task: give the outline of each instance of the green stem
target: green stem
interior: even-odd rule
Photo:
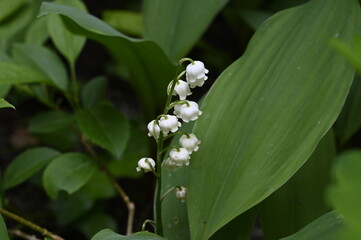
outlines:
[[[64,240],[63,238],[51,232],[46,229],[39,226],[34,223],[19,216],[4,209],[0,208],[0,213],[5,216],[14,220],[40,233],[44,236],[50,237],[51,238],[55,240]]]
[[[162,178],[161,169],[162,163],[163,147],[165,138],[164,137],[162,133],[161,132],[159,138],[157,141],[157,148],[156,163],[158,176],[157,180],[155,198],[155,216],[157,227],[157,234],[161,236],[163,235],[162,223],[162,219],[161,198],[162,200],[161,192]],[[192,61],[194,60],[187,58],[185,58],[180,60],[173,79],[172,82],[171,88],[168,95],[167,96],[166,102],[164,108],[163,115],[166,115],[168,113],[170,104],[172,99],[173,92],[177,82],[184,72],[183,71],[180,75],[179,73],[181,72],[182,64],[186,61],[194,62]]]
[[[79,108],[80,106],[78,90],[78,84],[76,76],[75,64],[71,62],[69,62],[70,73],[71,83],[71,90],[73,94],[72,95],[72,101],[74,102],[75,108]]]

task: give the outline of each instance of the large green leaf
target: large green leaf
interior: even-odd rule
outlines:
[[[86,41],[86,38],[82,36],[76,35],[68,30],[62,21],[60,16],[52,15],[47,20],[49,33],[52,40],[58,49],[73,66],[77,58],[83,48]],[[70,6],[81,10],[86,13],[86,7],[84,3],[78,0],[57,0],[56,3]]]
[[[0,215],[0,239],[3,240],[9,240],[7,229],[6,225],[3,219],[1,213]]]
[[[126,236],[115,233],[112,231],[108,229],[104,229],[93,236],[94,237],[90,239],[93,240],[125,240],[163,240],[165,239],[161,237],[149,232],[139,232],[129,236]]]
[[[32,176],[43,168],[54,158],[60,154],[59,152],[50,148],[44,147],[38,147],[36,148],[29,149],[19,155],[10,163],[5,172],[4,179],[4,189],[8,189],[18,185],[26,180]]]
[[[288,237],[280,239],[283,240],[339,240],[336,235],[339,230],[343,225],[344,221],[344,217],[337,215],[333,212],[330,212],[320,217],[296,233]]]
[[[46,112],[43,112],[31,118],[29,124],[28,129],[30,133],[46,133],[53,132],[60,129],[64,128],[69,127],[73,119],[74,118],[70,115],[64,112],[60,111],[50,111]]]
[[[315,219],[329,211],[329,207],[324,198],[326,188],[328,187],[331,167],[336,154],[336,149],[333,131],[329,131],[323,138],[311,156],[307,161],[290,180],[266,199],[260,205],[260,220],[265,239],[278,239],[292,234],[299,230]]]
[[[188,212],[192,239],[202,240],[207,239],[218,229],[237,216],[261,201],[282,185],[298,170],[311,154],[324,134],[328,131],[342,108],[353,78],[354,72],[342,57],[327,45],[331,38],[338,38],[348,42],[357,33],[360,20],[360,9],[356,0],[314,0],[302,6],[290,9],[274,15],[259,28],[250,43],[243,57],[226,69],[213,86],[202,104],[203,116],[195,123],[194,132],[202,142],[201,149],[192,156],[189,172]]]
[[[58,14],[62,15],[68,26],[75,32],[93,39],[105,45],[117,59],[131,71],[133,79],[132,85],[139,93],[139,97],[146,113],[149,117],[153,117],[159,112],[159,108],[163,107],[166,95],[166,88],[174,74],[175,67],[166,56],[162,50],[158,45],[151,41],[131,38],[117,31],[102,21],[77,9],[60,5],[49,3],[43,3],[40,12],[41,16],[54,14]]]
[[[34,70],[28,67],[23,66],[15,63],[7,62],[0,62],[0,86],[4,84],[13,84],[32,83],[36,83],[40,82],[49,83],[49,81],[47,77],[37,71]]]
[[[82,109],[76,112],[76,120],[81,131],[89,140],[108,150],[108,151],[112,153],[118,158],[122,155],[128,141],[130,133],[129,124],[125,117],[115,108],[110,106],[105,105],[101,105],[86,109]]]
[[[104,99],[107,88],[107,80],[104,76],[100,76],[92,79],[85,84],[81,90],[81,98],[82,102],[85,107],[89,107],[97,105]]]
[[[25,2],[25,0],[20,0],[16,1],[10,0],[3,0],[1,1],[0,2],[0,22],[16,12]]]
[[[337,213],[342,214],[345,218],[344,227],[339,231],[338,239],[346,240],[361,239],[361,209],[360,205],[361,199],[361,159],[361,149],[345,152],[337,159],[337,163],[334,169],[333,175],[335,179],[335,182],[330,189],[328,193],[328,197],[330,201],[335,208]]]
[[[45,47],[39,45],[33,44],[16,44],[13,49],[13,54],[16,60],[21,63],[28,67],[38,71],[42,73],[49,78],[53,84],[62,90],[66,90],[68,85],[67,73],[63,64],[59,57],[53,52],[49,49]]]
[[[61,155],[52,161],[47,167],[44,172],[43,177],[43,186],[47,193],[52,199],[56,198],[60,190],[64,190],[70,194],[74,193],[76,191],[86,184],[93,174],[97,167],[93,160],[88,156],[84,154],[75,152]]]
[[[145,38],[152,40],[159,44],[171,60],[176,61],[183,57],[191,49],[195,43],[201,36],[216,15],[228,0],[181,0],[144,0],[144,18]]]

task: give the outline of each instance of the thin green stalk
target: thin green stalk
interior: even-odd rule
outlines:
[[[161,133],[157,142],[157,151],[156,160],[158,176],[157,181],[156,187],[155,202],[155,216],[157,227],[157,234],[161,236],[163,235],[162,222],[162,216],[161,201],[162,197],[161,194],[162,176],[161,171],[163,150],[164,140],[165,140],[163,134]],[[186,58],[179,60],[178,66],[175,73],[170,90],[168,93],[166,101],[164,108],[163,115],[165,115],[168,113],[170,104],[172,99],[173,92],[177,82],[180,78],[185,72],[181,72],[182,63],[186,61],[190,61],[193,62],[193,60]],[[182,73],[180,75],[179,72],[180,72]]]
[[[46,229],[39,226],[34,223],[19,216],[4,209],[0,208],[0,213],[5,216],[14,220],[40,233],[44,236],[50,237],[51,238],[55,240],[64,240],[63,238],[51,232]]]

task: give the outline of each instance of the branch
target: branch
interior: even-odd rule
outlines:
[[[11,229],[7,231],[9,232],[9,233],[18,237],[29,240],[42,240],[38,238],[34,235],[30,235],[23,232],[19,230],[15,229]]]
[[[128,210],[128,214],[127,229],[126,234],[128,235],[132,234],[132,228],[134,220],[135,208],[135,204],[131,201],[129,197],[124,190],[119,184],[116,180],[115,178],[105,164],[101,161],[96,153],[92,147],[89,143],[84,135],[81,135],[81,141],[84,146],[86,149],[90,154],[94,160],[96,160],[99,166],[104,173],[108,178],[116,191],[120,196],[126,205]]]
[[[39,226],[34,223],[19,216],[4,209],[0,208],[0,213],[7,217],[12,219],[18,222],[23,224],[28,227],[40,233],[45,236],[49,237],[55,240],[64,240],[63,238],[51,232],[46,229]]]

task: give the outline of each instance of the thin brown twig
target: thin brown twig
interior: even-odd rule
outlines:
[[[110,171],[105,164],[101,161],[96,153],[92,147],[89,143],[84,135],[81,135],[81,141],[84,146],[88,152],[89,152],[93,159],[96,160],[99,166],[104,173],[108,178],[116,191],[120,196],[126,205],[128,210],[127,230],[126,233],[128,235],[132,234],[133,223],[134,221],[135,208],[135,204],[131,201],[129,197],[124,190],[116,180],[112,173]]]
[[[46,229],[39,226],[32,222],[21,217],[2,208],[0,208],[0,213],[6,217],[10,218],[18,222],[23,224],[28,227],[40,233],[45,236],[49,237],[55,240],[64,240],[63,238],[51,232]]]
[[[31,235],[23,232],[17,229],[10,229],[7,231],[11,234],[24,239],[31,240],[42,240],[38,238],[34,235]]]

